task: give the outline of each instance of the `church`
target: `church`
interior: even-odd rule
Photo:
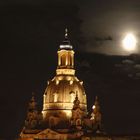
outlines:
[[[37,103],[33,94],[28,106],[27,113],[24,125],[21,131],[19,138],[21,140],[60,140],[78,140],[76,139],[83,140],[110,140],[114,139],[129,140],[129,138],[125,136],[126,137],[122,137],[109,136],[103,131],[102,126],[102,117],[99,103],[98,98],[95,94],[95,98],[92,109],[89,111],[91,112],[89,115],[87,108],[87,101],[86,92],[84,88],[84,82],[76,77],[74,63],[74,52],[73,47],[70,42],[68,36],[68,32],[66,28],[64,39],[60,45],[57,52],[58,58],[58,64],[56,69],[56,73],[55,77],[48,81],[47,86],[43,95],[43,104],[42,111],[37,110]]]
[[[87,133],[96,133],[96,132],[100,133],[101,125],[101,117],[100,108],[97,95],[92,109],[92,113],[88,115],[87,108],[87,102],[86,93],[84,89],[84,85],[83,81],[78,79],[75,74],[76,71],[74,67],[74,52],[73,47],[70,42],[68,38],[68,32],[66,28],[65,32],[65,36],[64,41],[60,45],[57,52],[58,58],[58,63],[55,76],[52,80],[48,81],[48,84],[45,90],[43,97],[43,108],[41,112],[38,111],[36,105],[37,103],[33,94],[28,107],[27,115],[24,126],[20,134],[20,138],[24,138],[41,139],[74,139],[79,138],[83,135]]]

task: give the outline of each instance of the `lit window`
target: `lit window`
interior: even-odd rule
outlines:
[[[95,109],[96,107],[97,106],[93,105],[92,109]]]
[[[57,102],[58,100],[58,93],[54,93],[53,96],[54,94],[54,102]]]
[[[56,85],[60,84],[59,83],[59,80],[56,80]]]
[[[71,99],[70,100],[72,103],[75,99],[75,92],[71,91],[73,92],[70,92]]]
[[[70,85],[74,84],[73,83],[72,79],[71,81],[70,79]]]
[[[48,80],[47,84],[49,85],[50,82]]]
[[[83,81],[80,81],[80,84],[83,85]]]

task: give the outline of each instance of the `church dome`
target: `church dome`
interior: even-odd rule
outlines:
[[[85,91],[83,87],[83,82],[78,80],[77,77],[68,75],[57,75],[52,80],[48,82],[48,85],[45,91],[44,95],[45,96],[46,109],[54,109],[54,103],[57,110],[58,109],[72,109],[73,105],[73,102],[76,96],[76,94],[78,95],[82,109],[84,110],[86,109],[85,104],[86,106],[86,96]],[[52,103],[52,107],[51,105]]]
[[[48,111],[49,116],[54,115],[55,113],[56,117],[60,112],[60,109],[62,112],[66,112],[67,117],[70,117],[71,115],[71,111],[73,107],[73,103],[75,99],[76,95],[77,95],[80,102],[80,107],[85,113],[87,110],[86,96],[85,91],[83,85],[83,81],[79,81],[76,76],[72,75],[56,75],[52,80],[48,81],[48,84],[46,89],[44,93],[44,100],[43,111],[46,118],[46,114]],[[57,114],[56,116],[56,112],[58,112]]]

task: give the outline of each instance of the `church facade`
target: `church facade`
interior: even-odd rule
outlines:
[[[93,105],[93,110],[90,116],[87,111],[87,102],[86,93],[83,85],[83,81],[78,79],[75,74],[74,63],[74,52],[73,47],[70,43],[68,37],[67,28],[65,31],[65,38],[59,47],[59,50],[57,51],[58,57],[58,64],[55,77],[52,80],[48,81],[48,84],[43,96],[43,108],[41,112],[37,111],[36,102],[33,94],[31,101],[30,101],[29,105],[27,115],[24,126],[20,135],[20,139],[74,139],[79,138],[86,133],[92,133],[100,131],[101,125],[101,118],[100,107],[98,102],[98,98],[96,97],[95,105]]]

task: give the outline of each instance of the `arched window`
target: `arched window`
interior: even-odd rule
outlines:
[[[66,55],[64,53],[61,57],[61,66],[65,66],[66,64],[65,65],[66,61]]]
[[[73,68],[74,63],[73,65],[74,61],[73,63],[74,58],[73,60],[73,54],[71,54],[70,57],[70,64]]]
[[[58,100],[58,93],[55,93],[53,94],[54,98],[54,102],[57,102]]]
[[[70,100],[72,103],[75,99],[75,93],[76,92],[72,91],[70,93]]]

